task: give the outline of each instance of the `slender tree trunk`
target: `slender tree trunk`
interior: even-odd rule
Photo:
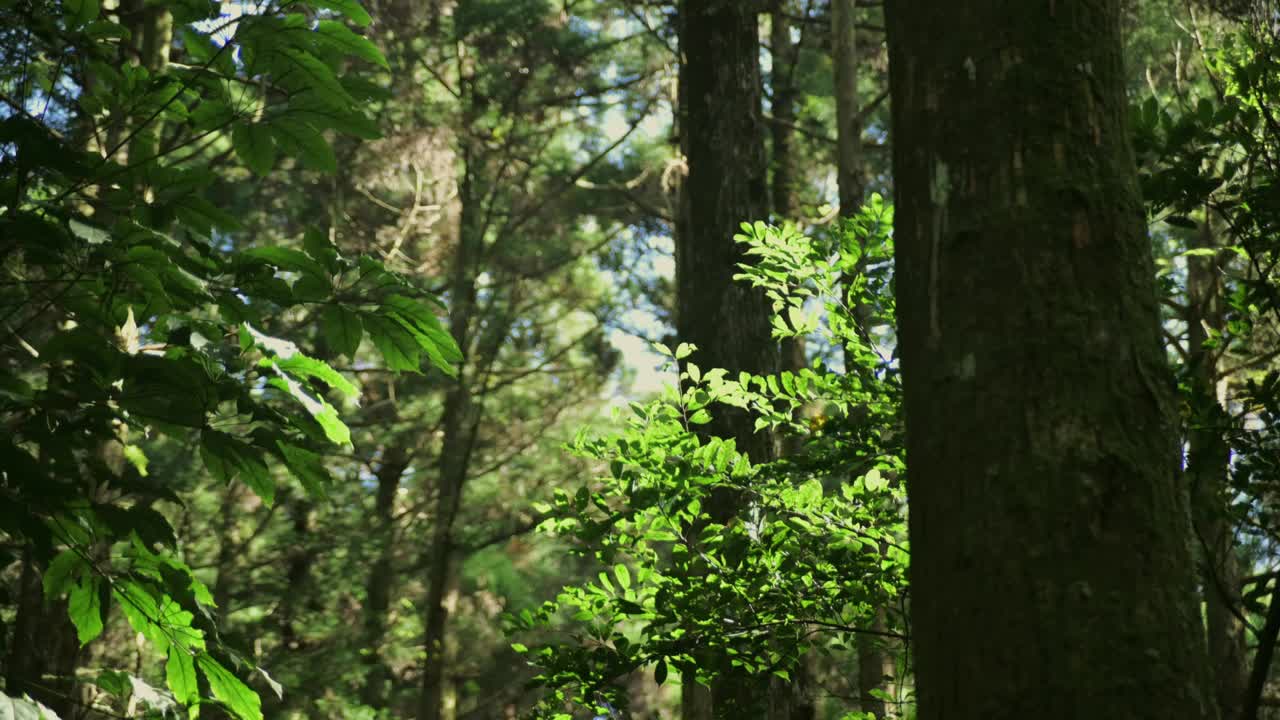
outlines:
[[[446,599],[453,583],[453,529],[460,506],[469,467],[475,429],[467,367],[461,367],[458,378],[447,393],[442,422],[442,448],[438,466],[434,527],[427,558],[427,593],[424,623],[424,645],[426,656],[417,719],[422,720],[441,720],[445,696],[445,640],[449,613]],[[476,189],[474,185],[471,153],[463,148],[463,174],[459,189],[461,206],[459,239],[453,265],[450,298],[450,331],[461,349],[468,347],[477,294],[476,283],[477,264],[483,247]]]
[[[377,473],[377,487],[374,510],[374,541],[378,556],[370,570],[366,586],[366,598],[363,610],[365,635],[364,642],[366,671],[360,702],[371,707],[381,708],[386,706],[391,673],[380,653],[385,638],[391,597],[394,586],[393,561],[395,556],[394,535],[394,515],[395,499],[401,485],[401,479],[409,465],[409,455],[402,446],[395,445],[386,449]]]
[[[1191,390],[1192,424],[1188,433],[1188,458],[1187,471],[1196,505],[1196,528],[1203,550],[1202,579],[1209,650],[1215,693],[1224,720],[1239,718],[1248,678],[1244,626],[1241,620],[1244,610],[1240,595],[1241,569],[1235,550],[1232,526],[1227,517],[1229,504],[1228,481],[1230,451],[1224,435],[1226,418],[1219,393],[1220,379],[1214,350],[1206,345],[1211,333],[1223,330],[1225,322],[1220,259],[1214,256],[1189,256],[1187,281],[1188,371]],[[1208,212],[1194,247],[1209,250],[1217,246],[1211,225],[1211,216]]]
[[[861,208],[865,194],[866,174],[862,148],[863,118],[858,91],[859,65],[856,22],[857,0],[832,0],[831,11],[833,55],[837,120],[837,177],[841,216],[854,216]],[[879,695],[893,695],[896,670],[893,655],[885,646],[884,634],[888,629],[888,609],[882,605],[876,609],[869,629],[881,634],[866,633],[857,635],[858,686],[861,709],[879,719],[891,717],[890,708]],[[866,331],[872,311],[859,301],[850,309],[860,325]],[[846,353],[846,366],[851,367],[851,358]]]
[[[919,720],[1215,718],[1191,559],[1188,499],[1179,481],[1177,439],[1170,409],[1171,384],[1160,336],[1153,264],[1127,131],[1118,0],[1035,2],[921,0],[887,3],[896,195],[896,273],[909,466],[912,627]]]
[[[795,160],[792,146],[796,114],[796,98],[795,73],[798,49],[791,39],[792,25],[789,14],[792,8],[790,0],[773,0],[770,16],[771,73],[770,80],[772,98],[771,109],[774,121],[770,129],[772,145],[772,177],[771,196],[774,213],[782,220],[790,219],[795,211]]]
[[[862,147],[863,122],[858,91],[859,64],[857,54],[856,10],[857,0],[831,0],[831,20],[837,127],[837,178],[841,213],[846,216],[855,213],[861,206],[865,189],[865,172]]]
[[[754,4],[725,0],[684,0],[679,4],[680,86],[680,122],[682,145],[689,173],[683,184],[682,214],[678,220],[676,264],[678,304],[677,331],[680,340],[699,347],[692,360],[702,366],[759,373],[776,372],[779,352],[770,332],[770,308],[763,295],[731,279],[745,255],[733,238],[741,222],[766,217],[768,202],[767,167],[761,100],[758,25]],[[709,703],[691,679],[686,679],[682,708],[684,719],[766,717],[773,698],[769,679],[745,677],[720,659],[708,658],[720,672],[713,684]],[[733,439],[756,461],[768,460],[774,453],[772,437],[755,431],[749,415],[720,409],[708,432]],[[712,498],[707,510],[720,522],[737,512],[738,499],[727,493]]]
[[[771,126],[772,168],[771,198],[775,217],[782,222],[793,220],[797,209],[796,194],[796,162],[793,151],[797,90],[795,81],[800,45],[792,40],[792,23],[790,17],[794,4],[789,0],[773,0],[770,17],[771,72],[770,83],[772,94],[771,108],[774,120]],[[814,672],[812,655],[805,655],[791,674],[791,683],[775,683],[770,713],[771,718],[794,720],[813,720],[816,710],[810,688]],[[785,338],[781,343],[780,370],[797,371],[807,366],[805,338]],[[782,455],[789,455],[799,452],[802,446],[802,436],[790,435],[782,438],[778,446]]]

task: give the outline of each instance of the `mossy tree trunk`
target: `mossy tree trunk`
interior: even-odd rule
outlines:
[[[1177,437],[1170,412],[1171,383],[1161,343],[1152,260],[1127,132],[1118,0],[1022,2],[922,0],[888,5],[896,203],[896,274],[909,465],[912,625],[919,720],[1103,718],[1215,718],[1191,556],[1188,502],[1179,480]]]

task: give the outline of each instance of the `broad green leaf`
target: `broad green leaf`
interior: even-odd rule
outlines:
[[[100,635],[103,629],[98,577],[90,573],[85,573],[80,582],[71,589],[68,605],[68,613],[76,629],[79,642],[84,646]]]
[[[286,359],[275,359],[275,365],[295,377],[320,380],[348,397],[354,397],[359,395],[358,389],[343,375],[324,362],[301,354],[296,354]]]
[[[242,720],[263,720],[260,698],[257,694],[210,655],[203,653],[196,657],[196,662],[208,682],[212,695]]]
[[[301,122],[286,122],[282,120],[271,125],[272,133],[281,149],[298,158],[306,165],[315,170],[328,173],[336,172],[337,161],[332,148],[319,131],[307,123]]]
[[[92,245],[100,245],[108,242],[111,238],[109,233],[101,229],[79,221],[73,218],[68,221],[68,225],[72,233]]]
[[[864,476],[864,485],[869,492],[877,492],[882,490],[887,487],[889,483],[888,479],[883,478],[879,469],[873,469]]]
[[[39,703],[28,698],[16,699],[0,691],[0,720],[61,720],[61,718],[51,710]]]
[[[413,335],[397,322],[372,314],[365,314],[364,319],[364,326],[375,346],[379,350],[388,369],[400,371],[420,372],[420,349],[419,344]]]
[[[389,70],[387,61],[376,45],[368,39],[355,33],[344,24],[340,22],[331,20],[321,20],[317,26],[316,31],[323,42],[332,46],[347,55],[361,58]]]
[[[340,305],[329,305],[324,308],[321,317],[321,326],[324,338],[330,349],[334,352],[354,359],[357,350],[364,333],[364,328],[359,314]]]
[[[178,702],[184,705],[193,705],[199,698],[199,692],[195,670],[195,661],[191,652],[184,648],[174,646],[170,648],[166,668],[166,678],[168,686]]]
[[[291,472],[299,481],[310,496],[320,499],[326,498],[326,488],[330,484],[331,479],[321,456],[309,450],[279,441],[278,445],[287,466]]]
[[[281,269],[298,272],[328,281],[330,276],[326,269],[304,252],[279,246],[265,246],[248,249],[241,253],[243,257],[264,261]]]
[[[56,600],[70,590],[74,583],[76,577],[87,570],[87,565],[78,553],[70,549],[62,552],[53,559],[45,571],[42,578],[45,599],[51,601]]]
[[[461,352],[452,336],[446,331],[436,316],[425,303],[400,295],[391,295],[385,301],[384,306],[402,316],[420,329],[435,343],[446,360],[455,362],[463,360]]]
[[[206,467],[216,480],[225,483],[237,478],[251,489],[269,506],[274,502],[274,485],[271,480],[267,467],[261,456],[261,451],[224,433],[207,429],[201,432],[201,456]]]
[[[169,638],[164,629],[157,624],[157,620],[161,617],[160,606],[155,597],[146,587],[134,580],[125,580],[116,584],[113,590],[113,596],[135,632],[141,633],[160,653],[167,653],[170,645]]]
[[[63,7],[67,17],[68,26],[77,28],[85,25],[98,17],[100,9],[98,0],[63,0]]]
[[[364,27],[370,24],[371,18],[357,0],[309,0],[309,4],[318,8],[331,10],[341,13],[358,26]]]
[[[131,685],[128,673],[111,670],[103,670],[92,680],[93,684],[119,699],[127,698]]]
[[[274,166],[276,154],[275,146],[270,129],[262,124],[245,122],[236,124],[232,131],[232,141],[237,154],[249,169],[259,176],[267,175]]]
[[[335,444],[345,446],[350,444],[350,429],[340,418],[336,410],[327,403],[323,403],[323,411],[313,414],[313,418],[320,424],[327,438]]]
[[[630,588],[631,584],[631,577],[630,572],[627,566],[623,564],[617,564],[614,569],[615,575],[618,581],[619,585],[624,591]]]
[[[134,467],[141,477],[148,477],[148,459],[143,450],[138,445],[129,444],[124,447],[123,452],[124,456]]]
[[[332,69],[312,53],[295,47],[291,47],[278,52],[275,59],[281,79],[285,77],[298,88],[298,92],[309,99],[317,101],[338,109],[349,108],[354,104],[353,100],[343,87]]]

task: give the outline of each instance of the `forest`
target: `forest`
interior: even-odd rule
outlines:
[[[1280,83],[1280,0],[0,0],[0,720],[1095,720],[1280,720]]]

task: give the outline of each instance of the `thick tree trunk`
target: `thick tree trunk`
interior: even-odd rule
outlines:
[[[1187,473],[1193,493],[1197,531],[1203,551],[1202,576],[1208,644],[1216,698],[1224,720],[1239,718],[1248,678],[1241,587],[1241,569],[1235,550],[1232,526],[1227,517],[1229,504],[1228,475],[1230,451],[1224,435],[1226,419],[1219,390],[1221,380],[1214,350],[1206,346],[1211,331],[1223,331],[1225,321],[1220,259],[1213,256],[1188,256],[1187,282],[1188,373],[1191,390],[1192,419],[1188,434],[1188,456]],[[1203,250],[1217,247],[1211,225],[1211,215],[1207,213],[1194,247]]]
[[[764,218],[768,208],[767,166],[761,100],[758,25],[754,4],[727,0],[683,0],[679,5],[680,83],[680,132],[688,169],[677,232],[676,270],[678,299],[677,330],[679,339],[699,347],[692,360],[701,366],[759,373],[775,372],[779,364],[777,345],[770,336],[770,307],[762,294],[732,279],[745,255],[733,238],[741,222]],[[709,703],[691,679],[686,680],[682,709],[684,719],[766,717],[772,696],[768,679],[744,677],[719,659],[707,658],[721,671],[713,684]],[[771,436],[755,432],[748,414],[720,409],[708,432],[731,438],[756,461],[768,460],[775,453]],[[712,499],[707,511],[722,522],[738,509],[738,498],[726,493]]]
[[[909,466],[912,620],[919,719],[1215,718],[1191,561],[1188,501],[1180,484],[1167,369],[1160,337],[1152,258],[1128,140],[1117,0],[1037,2],[919,0],[888,5],[896,201],[896,273]]]

